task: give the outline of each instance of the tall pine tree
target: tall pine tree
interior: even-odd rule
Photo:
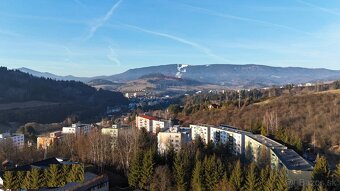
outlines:
[[[269,166],[267,165],[265,168],[261,169],[260,174],[259,184],[260,190],[265,190],[266,184],[268,180],[270,172],[270,170],[271,170]]]
[[[337,168],[335,172],[335,181],[337,185],[336,184],[336,189],[339,190],[340,190],[340,162],[337,166]]]
[[[243,178],[241,165],[240,161],[237,161],[237,162],[234,168],[230,177],[230,182],[231,186],[233,189],[234,190],[240,190],[243,182]]]
[[[139,182],[140,184],[142,166],[143,158],[143,154],[141,151],[137,151],[132,159],[132,161],[129,169],[128,180],[129,186],[136,189],[137,188],[139,188]]]
[[[58,165],[53,164],[51,165],[50,165],[48,169],[45,169],[46,185],[49,187],[57,187],[62,185],[62,182],[61,173],[60,169]]]
[[[16,182],[16,177],[14,172],[10,171],[5,171],[3,177],[3,185],[5,189],[11,189],[15,188]]]
[[[148,190],[153,176],[154,170],[154,164],[155,166],[154,159],[154,151],[151,149],[149,149],[146,153],[143,158],[142,168],[141,169],[141,176],[139,184],[139,187],[143,189]]]
[[[218,184],[222,178],[223,176],[224,168],[222,163],[219,159],[218,160],[214,154],[213,156],[207,157],[206,156],[203,162],[204,182],[204,184],[207,190],[216,190]]]
[[[276,169],[272,170],[272,168],[269,172],[268,180],[266,182],[264,186],[264,191],[271,191],[276,190],[277,173],[277,170]]]
[[[176,156],[174,166],[174,176],[176,184],[176,190],[179,191],[186,191],[188,188],[190,180],[190,175],[191,175],[189,171],[190,165],[189,157],[187,153],[185,152],[178,152]]]
[[[289,187],[288,183],[287,172],[284,168],[280,168],[279,171],[278,176],[276,180],[276,190],[279,191],[288,191]]]
[[[255,163],[252,163],[248,169],[246,178],[244,188],[243,186],[243,190],[247,191],[251,191],[260,190],[259,188],[260,186],[257,176],[256,170],[256,166]]]
[[[26,175],[26,172],[24,171],[18,171],[16,174],[16,178],[17,176],[15,183],[15,189],[19,189],[24,188],[23,185]]]
[[[201,191],[203,190],[203,186],[202,163],[199,159],[197,159],[195,165],[192,175],[191,187],[193,191]]]
[[[30,181],[29,186],[28,188],[33,190],[37,190],[38,189],[42,187],[40,186],[43,186],[44,181],[45,180],[41,179],[41,174],[39,170],[40,169],[34,168],[33,167],[29,173],[28,173]]]
[[[319,154],[316,160],[316,163],[314,167],[314,169],[312,173],[312,179],[315,185],[321,185],[325,186],[326,185],[328,180],[330,176],[330,172],[328,163],[325,157],[323,156],[319,156]]]

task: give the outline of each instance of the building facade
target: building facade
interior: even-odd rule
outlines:
[[[182,145],[187,143],[191,141],[191,132],[190,128],[186,128],[177,126],[174,127],[172,127],[166,131],[162,132],[159,132],[157,136],[158,144],[158,152],[161,153],[167,153],[165,152],[169,150],[169,148],[173,147],[174,151],[178,152],[181,149]]]
[[[24,147],[25,141],[25,139],[24,134],[18,134],[2,133],[4,134],[0,134],[0,141],[11,140],[14,146],[18,147],[16,148],[20,148]]]
[[[242,155],[249,161],[254,162],[259,165],[270,165],[272,169],[279,168],[284,168],[287,172],[287,176],[290,184],[297,185],[306,186],[311,179],[313,169],[312,165],[293,150],[267,137],[249,132],[243,131],[227,125],[223,125],[216,127],[209,125],[190,125],[192,132],[192,139],[199,137],[206,143],[212,142],[213,143],[219,143],[227,144],[233,155]],[[209,139],[206,139],[208,135]]]
[[[72,126],[70,127],[63,127],[62,130],[62,134],[72,134],[76,135],[85,134],[89,133],[92,129],[92,125],[88,124],[75,123],[77,124],[72,124]]]
[[[152,131],[155,135],[156,134],[160,132],[166,131],[168,129],[172,126],[172,124],[171,120],[152,120]]]
[[[155,120],[159,120],[156,117],[144,115],[140,115],[136,116],[136,129],[137,127],[140,131],[143,127],[147,132],[152,132],[153,130],[152,128],[153,122],[151,121]]]
[[[49,136],[41,136],[37,137],[37,148],[40,149],[45,149],[56,143],[60,142],[62,138],[62,131],[56,131],[49,133]]]

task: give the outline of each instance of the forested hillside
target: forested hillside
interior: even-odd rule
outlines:
[[[262,93],[258,93],[259,97],[249,92],[248,98],[242,99],[239,106],[236,94],[234,98],[230,96],[228,101],[221,101],[222,98],[216,98],[213,102],[211,97],[207,96],[195,96],[187,98],[183,104],[183,107],[173,106],[169,108],[172,113],[177,116],[184,125],[201,123],[217,125],[222,124],[229,124],[244,129],[269,136],[280,141],[302,153],[309,148],[313,149],[333,155],[335,159],[340,159],[340,90],[329,90],[321,92],[302,92],[291,95],[290,94],[273,97],[261,97]],[[209,106],[212,102],[217,103],[221,107],[210,109]]]
[[[70,81],[57,81],[50,79],[34,77],[34,76],[15,70],[9,70],[4,67],[0,67],[0,121],[5,122],[11,121],[26,122],[30,121],[43,122],[50,122],[58,120],[63,120],[67,115],[76,114],[84,117],[98,114],[106,109],[107,106],[127,105],[128,101],[121,93],[99,90],[91,87],[80,82]]]

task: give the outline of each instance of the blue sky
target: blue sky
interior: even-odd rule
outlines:
[[[188,64],[261,64],[275,66],[292,66],[318,68],[340,69],[340,0],[286,0],[282,1],[262,0],[120,0],[0,0],[0,65],[12,68],[26,67],[36,70],[50,72],[61,75],[91,76],[115,74],[132,68],[156,65],[179,63]]]

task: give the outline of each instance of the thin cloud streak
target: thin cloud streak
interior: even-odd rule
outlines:
[[[162,37],[179,42],[180,43],[188,45],[202,52],[208,56],[218,61],[227,61],[227,60],[215,54],[209,49],[204,46],[186,39],[176,36],[165,33],[158,32],[149,30],[139,27],[125,24],[126,27],[140,31],[146,33]]]
[[[244,17],[237,16],[229,14],[222,13],[207,9],[199,7],[189,5],[185,4],[181,4],[181,5],[192,9],[193,10],[199,11],[199,12],[208,14],[214,16],[230,19],[243,21],[245,22],[249,22],[274,27],[288,30],[293,31],[304,34],[308,35],[312,35],[312,34],[295,28],[288,26],[274,23],[261,20]]]
[[[107,57],[110,61],[119,66],[121,66],[121,62],[118,58],[118,55],[114,49],[110,46],[108,47],[109,49],[109,53],[108,51]]]
[[[118,2],[114,4],[111,8],[106,14],[104,17],[98,20],[97,21],[91,28],[88,35],[87,35],[86,39],[89,39],[93,37],[93,36],[99,28],[105,24],[111,17],[115,11],[120,5],[122,1],[123,0],[119,0]]]
[[[325,12],[335,15],[340,16],[340,13],[330,9],[322,7],[319,6],[305,1],[303,0],[296,0],[296,1],[309,7],[318,9]]]

